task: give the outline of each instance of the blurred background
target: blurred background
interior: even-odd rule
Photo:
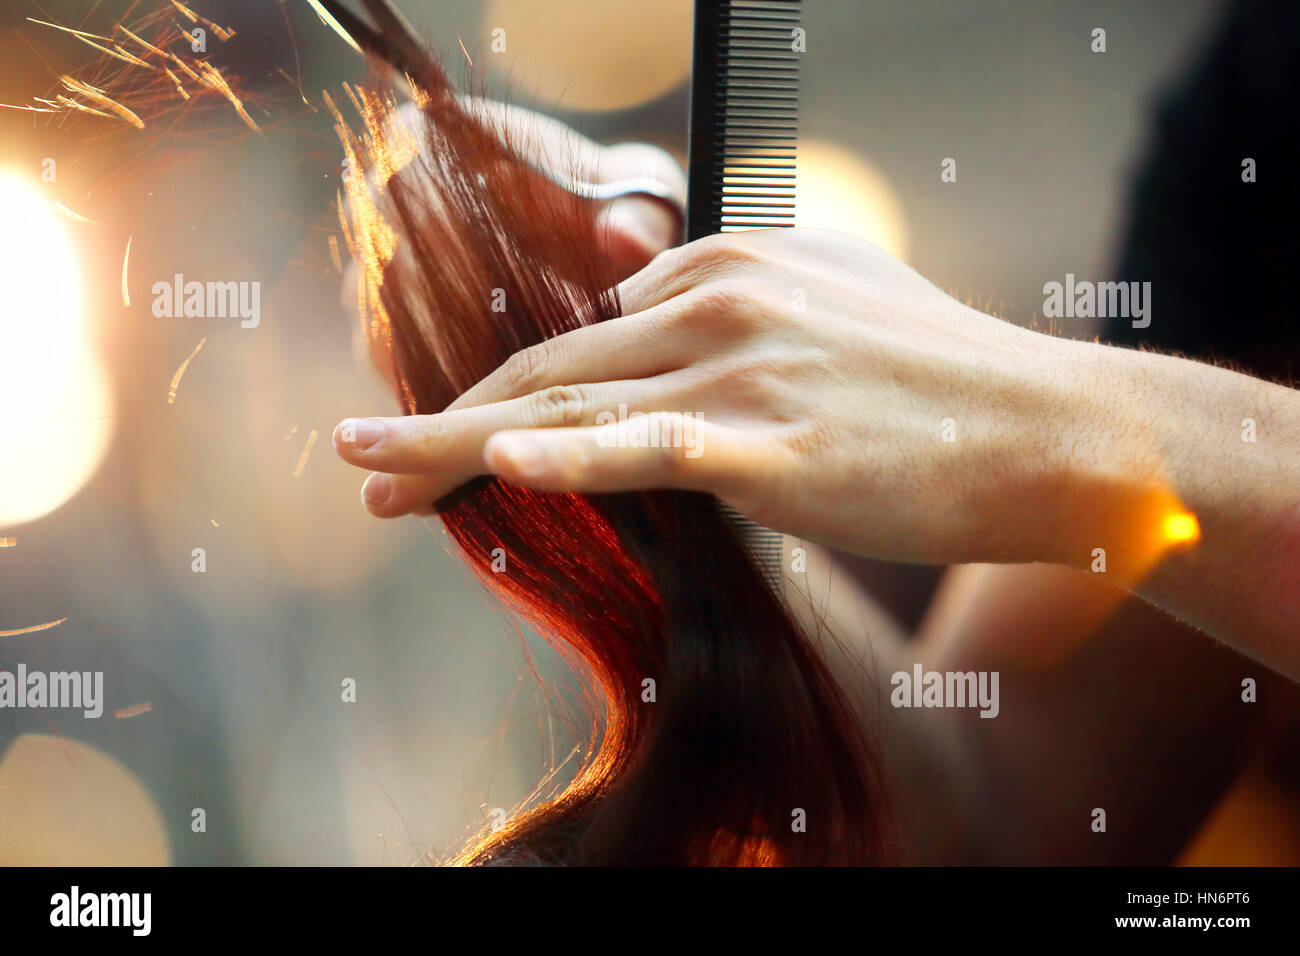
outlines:
[[[512,807],[569,754],[577,737],[529,676],[525,645],[547,678],[562,681],[549,655],[501,613],[452,554],[436,522],[371,520],[357,497],[363,476],[334,457],[328,435],[343,416],[392,413],[392,399],[354,355],[330,238],[338,240],[339,147],[320,93],[365,78],[362,60],[301,0],[195,0],[185,9],[205,20],[207,56],[236,91],[247,121],[229,98],[178,75],[191,98],[92,46],[122,23],[150,43],[203,23],[158,0],[13,0],[0,11],[0,102],[34,109],[0,109],[0,631],[0,669],[103,671],[105,715],[87,720],[76,711],[0,709],[0,863],[350,864],[405,865],[455,849],[494,807]],[[1036,321],[1046,278],[1108,276],[1156,93],[1183,68],[1220,8],[1218,0],[1089,3],[806,0],[798,222],[859,233],[880,243],[959,298],[1022,323]],[[691,9],[688,0],[403,0],[401,7],[459,75],[479,77],[490,94],[550,113],[603,143],[644,139],[685,158]],[[261,283],[261,323],[154,315],[152,285],[184,279]],[[144,123],[53,108],[67,73],[111,94]],[[1108,29],[1108,53],[1094,56],[1086,39],[1095,25]],[[944,157],[958,158],[957,183],[939,180]],[[341,700],[346,680],[355,680],[356,703]],[[493,30],[504,30],[505,51],[492,52]],[[27,18],[85,31],[81,38]]]

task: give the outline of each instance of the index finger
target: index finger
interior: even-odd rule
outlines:
[[[521,350],[451,403],[448,410],[509,400],[559,385],[574,385],[650,378],[690,366],[704,348],[703,332],[686,321],[695,302],[688,297],[679,297],[652,309],[573,330]]]

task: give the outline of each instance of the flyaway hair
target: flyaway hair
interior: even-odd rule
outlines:
[[[555,647],[588,686],[592,734],[576,776],[560,794],[516,814],[496,833],[486,829],[453,861],[466,864],[651,865],[856,864],[886,860],[886,807],[875,756],[860,721],[814,646],[767,584],[716,498],[673,491],[591,496],[535,492],[483,476],[437,504],[447,530],[489,589]],[[326,6],[374,60],[377,75],[389,84],[405,77],[417,110],[397,112],[395,94],[348,87],[361,123],[357,132],[334,110],[351,170],[339,208],[346,239],[360,270],[359,301],[373,341],[389,358],[397,395],[406,414],[438,413],[517,351],[560,334],[621,315],[599,248],[595,204],[559,187],[531,167],[507,131],[455,94],[443,70],[385,2],[366,0],[374,30],[333,1]],[[507,554],[507,572],[489,572],[497,548]],[[654,681],[655,700],[642,700],[646,679]]]

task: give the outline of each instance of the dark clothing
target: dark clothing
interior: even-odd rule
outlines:
[[[1279,382],[1300,383],[1300,70],[1300,4],[1294,0],[1246,0],[1232,4],[1189,74],[1161,100],[1152,143],[1136,183],[1117,279],[1151,282],[1151,326],[1136,330],[1129,319],[1110,319],[1103,340],[1236,364],[1240,370]],[[1257,182],[1243,182],[1243,159],[1255,160]]]

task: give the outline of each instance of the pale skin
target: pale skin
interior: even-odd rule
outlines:
[[[366,483],[365,504],[376,516],[393,517],[421,509],[482,472],[537,489],[604,492],[664,487],[708,491],[765,526],[843,550],[893,560],[944,564],[1045,562],[1087,568],[1103,541],[1132,574],[1145,570],[1146,520],[1163,521],[1166,492],[1200,521],[1201,541],[1163,554],[1150,575],[1126,583],[1143,596],[1296,679],[1300,669],[1300,392],[1196,362],[1060,339],[1023,329],[963,306],[873,245],[841,233],[775,230],[710,238],[662,253],[619,287],[625,317],[563,335],[518,354],[439,415],[373,418],[334,434],[342,458],[381,474]],[[596,424],[620,405],[646,412],[695,412],[700,455],[688,458],[680,447],[634,448],[616,436],[634,423]],[[1116,508],[1133,525],[1133,543],[1108,524]],[[1255,442],[1241,440],[1245,419],[1255,421]],[[803,290],[804,312],[791,309],[793,290]]]
[[[608,210],[607,252],[622,262],[622,318],[567,334],[512,358],[440,415],[372,418],[382,437],[370,442],[361,419],[348,420],[333,435],[340,457],[374,473],[364,487],[365,506],[379,518],[429,513],[432,503],[479,473],[539,488],[597,492],[669,486],[709,491],[770,528],[845,551],[896,560],[954,564],[916,641],[904,645],[890,623],[867,605],[832,615],[841,632],[861,631],[849,654],[875,656],[864,701],[888,694],[888,673],[920,659],[928,667],[1001,669],[1005,696],[1036,694],[1037,718],[1005,706],[1000,721],[974,721],[979,734],[962,736],[962,714],[877,710],[865,716],[883,733],[902,806],[914,806],[916,855],[944,862],[961,843],[972,860],[1036,861],[1007,844],[1006,829],[984,812],[973,818],[962,807],[1012,807],[1026,795],[988,768],[1018,764],[1031,779],[1060,755],[1061,735],[1072,728],[1103,741],[1128,728],[1140,758],[1142,732],[1180,713],[1215,712],[1218,725],[1255,733],[1251,717],[1189,695],[1190,686],[1144,684],[1142,648],[1163,641],[1198,676],[1195,690],[1231,701],[1240,675],[1224,652],[1155,611],[1115,613],[1121,586],[1295,680],[1300,677],[1300,393],[1206,364],[1044,336],[967,308],[870,243],[839,233],[787,230],[718,237],[667,250],[674,223],[666,208],[650,200],[624,199]],[[1202,809],[1219,794],[1233,742],[1168,745],[1165,759],[1184,760],[1189,771],[1176,782],[1125,776],[1119,792],[1137,805],[1173,787]],[[596,418],[623,405],[632,411],[700,414],[697,458],[678,448],[630,448]],[[1116,768],[1111,742],[1047,775],[1091,805]],[[1015,818],[1027,845],[1060,836],[1059,799]],[[659,175],[674,175],[661,150],[630,144],[618,147],[611,179],[657,163]],[[1025,657],[1063,655],[1085,642],[1112,649],[1105,660],[1050,669]],[[1186,512],[1199,521],[1198,541],[1160,540],[1164,518]],[[1177,848],[1193,824],[1164,812],[1143,825]],[[1063,858],[1108,862],[1085,827]],[[1208,749],[1225,764],[1219,776],[1188,783]],[[1077,709],[1068,695],[1082,685],[1105,704]],[[1106,547],[1108,570],[1096,574],[1094,548]],[[838,668],[847,684],[862,680],[850,663]],[[1242,441],[1246,419],[1254,421],[1253,441]]]

